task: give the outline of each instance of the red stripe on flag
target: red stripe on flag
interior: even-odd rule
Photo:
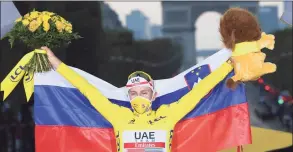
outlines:
[[[109,128],[88,128],[84,127],[62,126],[42,126],[36,125],[35,130],[35,134],[36,152],[112,152],[116,151],[116,140],[114,134],[113,129]]]
[[[136,142],[138,143],[124,143],[124,148],[165,148],[165,143],[163,142],[142,142],[144,143],[140,142]]]
[[[172,152],[184,152],[188,151],[209,152],[213,152],[229,148],[235,147],[239,145],[251,144],[251,136],[250,123],[247,103],[241,104],[229,107],[216,112],[205,115],[191,119],[189,119],[182,121],[176,125],[172,145]]]
[[[208,114],[198,117],[182,121],[176,125],[172,145],[172,152],[200,151],[208,152],[212,152],[238,146],[239,145],[251,144],[251,136],[250,123],[247,103],[232,106],[213,113]],[[36,143],[36,152],[103,152],[112,152],[116,151],[116,140],[112,128],[91,128],[67,126],[44,126],[36,125],[35,129]]]

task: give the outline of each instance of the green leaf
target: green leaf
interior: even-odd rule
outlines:
[[[11,49],[12,48],[14,44],[15,39],[13,38],[15,37],[10,37],[8,40],[10,44]]]

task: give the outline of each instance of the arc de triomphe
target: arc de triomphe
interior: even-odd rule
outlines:
[[[182,45],[184,52],[184,56],[181,70],[186,69],[196,64],[195,58],[196,56],[195,45],[195,34],[196,30],[195,27],[195,23],[198,17],[203,13],[207,11],[214,11],[223,14],[228,8],[233,7],[238,7],[245,8],[257,15],[259,6],[257,1],[253,2],[237,2],[212,1],[214,2],[208,1],[204,2],[196,1],[187,1],[183,2],[177,1],[164,1],[160,3],[162,3],[163,17],[163,28],[162,30],[164,37],[168,37],[178,42]]]

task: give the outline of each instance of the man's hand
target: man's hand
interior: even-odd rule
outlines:
[[[41,49],[46,51],[48,58],[48,59],[55,70],[56,69],[57,69],[60,64],[62,63],[54,54],[51,50],[52,49],[47,48],[49,47],[44,46],[42,47],[41,48]]]

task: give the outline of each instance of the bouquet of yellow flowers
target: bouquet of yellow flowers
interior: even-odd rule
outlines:
[[[81,38],[77,33],[73,33],[72,24],[64,19],[64,18],[54,13],[46,11],[40,12],[34,10],[34,11],[28,13],[22,17],[18,18],[15,22],[15,24],[11,31],[7,33],[5,37],[7,36],[12,48],[15,41],[20,41],[24,43],[28,48],[34,49],[41,48],[41,46],[46,46],[53,49],[56,48],[68,45],[72,40]],[[51,71],[52,67],[49,62],[45,53],[41,53],[40,51],[34,51],[36,52],[28,63],[25,67],[26,70],[32,72],[42,72]]]

